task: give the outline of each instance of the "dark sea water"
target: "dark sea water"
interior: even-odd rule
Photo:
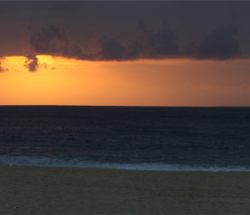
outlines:
[[[0,107],[0,164],[7,165],[67,166],[72,167],[95,167],[152,170],[200,170],[225,171],[250,170],[250,108],[167,108],[137,107],[54,107]]]

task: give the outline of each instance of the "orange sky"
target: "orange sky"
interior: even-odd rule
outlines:
[[[155,60],[145,60],[126,62],[104,62],[84,61],[59,57],[43,56],[38,56],[39,60],[39,70],[35,72],[29,72],[25,66],[25,58],[20,56],[14,57],[6,57],[2,60],[2,67],[8,68],[8,71],[0,72],[0,88],[1,96],[0,105],[128,105],[163,106],[250,106],[250,75],[248,70],[250,62],[249,60],[207,61],[202,61],[183,59]]]

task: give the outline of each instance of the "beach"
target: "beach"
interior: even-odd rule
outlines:
[[[76,215],[80,214],[95,215],[138,215],[142,214],[155,215],[170,214],[177,215],[230,214],[235,215],[250,214],[250,172],[231,172],[226,173],[212,172],[172,172],[134,171],[103,169],[92,169],[32,167],[7,167],[2,166],[0,169],[0,215],[32,214],[35,215],[49,214],[54,215],[59,214],[66,215],[71,214]]]

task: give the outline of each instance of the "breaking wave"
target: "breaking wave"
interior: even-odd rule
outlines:
[[[223,166],[195,165],[170,164],[160,163],[110,163],[91,161],[84,161],[77,159],[73,159],[67,160],[54,158],[42,157],[18,156],[12,156],[2,155],[0,158],[0,165],[9,166],[26,166],[49,167],[53,167],[76,168],[93,168],[116,169],[130,170],[143,171],[190,171],[201,172],[199,171],[208,172],[250,172],[250,166]]]

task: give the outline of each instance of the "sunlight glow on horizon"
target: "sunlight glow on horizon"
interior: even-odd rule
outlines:
[[[88,61],[43,55],[38,55],[39,63],[39,69],[35,72],[29,72],[25,65],[26,58],[22,56],[7,56],[1,59],[2,67],[9,69],[0,73],[0,84],[1,96],[0,105],[120,105],[159,106],[207,106],[228,105],[232,106],[236,105],[250,105],[246,101],[246,96],[250,96],[250,84],[248,70],[250,62],[246,60],[215,61],[211,60],[201,61],[184,59],[121,61]]]

